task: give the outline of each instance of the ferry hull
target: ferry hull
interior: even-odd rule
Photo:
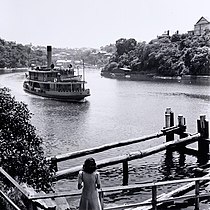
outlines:
[[[83,101],[85,97],[90,96],[89,89],[84,90],[86,91],[76,92],[66,92],[48,91],[30,90],[30,89],[23,87],[24,91],[29,93],[35,95],[51,99],[56,100],[70,102],[79,102]]]

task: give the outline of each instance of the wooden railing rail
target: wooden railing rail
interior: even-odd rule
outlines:
[[[155,182],[151,183],[137,184],[125,186],[107,187],[103,188],[98,192],[103,194],[108,192],[108,193],[112,192],[121,191],[136,190],[144,188],[151,188],[152,190],[152,199],[139,203],[132,204],[122,205],[111,207],[104,208],[104,210],[115,210],[123,208],[128,208],[152,205],[155,210],[160,202],[161,204],[173,201],[187,199],[195,199],[195,203],[197,200],[197,205],[199,205],[199,198],[210,196],[210,193],[205,193],[199,194],[199,189],[200,183],[210,181],[210,177],[209,176],[207,177],[191,178],[179,180],[167,181]],[[166,185],[179,184],[183,183],[187,183],[188,182],[195,182],[194,186],[195,190],[195,193],[182,196],[170,197],[166,197],[165,200],[162,196],[157,196],[157,187],[160,187]],[[62,192],[47,194],[37,194],[29,197],[30,200],[44,199],[62,197],[68,197],[79,196],[81,195],[81,191],[77,190],[73,191],[67,192]]]
[[[161,186],[166,185],[179,184],[188,182],[205,181],[210,181],[210,177],[200,177],[198,178],[192,178],[177,180],[168,181],[164,181],[148,183],[140,184],[136,184],[124,186],[106,187],[105,187],[100,190],[104,192],[102,193],[109,192],[121,191],[132,190],[137,190],[143,188],[151,188],[154,186],[158,187]],[[75,191],[65,192],[60,192],[44,194],[40,194],[38,193],[29,197],[30,200],[43,199],[61,197],[76,196],[81,195],[81,191],[79,190],[73,190]]]
[[[15,181],[1,166],[0,169],[0,173],[12,183],[27,199],[29,195],[28,194],[22,187],[22,186]]]
[[[172,130],[171,131],[168,127],[167,129],[164,130],[164,129],[159,132],[149,135],[137,138],[124,140],[119,142],[115,142],[107,144],[102,145],[98,147],[91,148],[73,152],[49,157],[48,156],[47,160],[52,160],[58,162],[80,157],[87,155],[101,152],[115,148],[124,146],[132,144],[139,143],[145,141],[150,140],[154,138],[158,138],[162,136],[166,135],[167,132],[171,132]],[[180,129],[179,128],[178,126],[175,126],[171,129],[176,130]]]
[[[22,187],[22,186],[13,179],[1,166],[0,169],[0,175],[1,175],[5,178],[9,180],[9,182],[13,184],[13,186],[17,188],[18,191],[22,193],[22,196],[23,194],[25,198],[29,201],[28,208],[30,210],[34,209],[33,208],[33,204],[34,203],[30,202],[29,195]],[[2,191],[1,194],[7,202],[9,202],[16,210],[20,210],[20,209],[15,203],[14,205],[14,201],[13,203],[10,198],[8,198]]]
[[[167,148],[180,144],[187,144],[192,143],[198,140],[199,137],[200,139],[200,133],[195,133],[197,134],[192,134],[192,135],[185,138],[179,139],[173,141],[169,141],[160,145],[150,148],[140,151],[134,152],[119,156],[105,159],[103,160],[97,161],[97,167],[100,168],[107,166],[114,165],[119,163],[123,163],[125,161],[130,161],[136,159],[142,158],[150,155],[164,150]],[[54,178],[59,179],[67,175],[72,175],[79,172],[82,168],[82,166],[76,166],[69,169],[68,169],[57,171],[54,177]]]

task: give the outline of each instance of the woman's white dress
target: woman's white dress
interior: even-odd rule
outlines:
[[[100,176],[98,172],[97,171],[90,174],[83,171],[80,171],[78,177],[78,184],[82,184],[83,182],[83,186],[82,193],[80,201],[79,210],[101,210],[101,205],[100,203],[98,191],[96,187],[98,185],[100,185]]]

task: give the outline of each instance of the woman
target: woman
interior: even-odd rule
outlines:
[[[96,171],[96,164],[94,159],[93,158],[90,158],[86,159],[83,166],[83,170],[79,172],[78,179],[78,189],[81,189],[83,186],[82,195],[80,201],[79,210],[101,210],[101,206],[98,193],[97,188],[100,189],[100,185],[101,185],[100,181],[100,177],[99,172]]]

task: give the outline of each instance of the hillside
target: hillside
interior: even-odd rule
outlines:
[[[46,46],[40,46],[26,45],[18,44],[15,42],[6,41],[0,38],[0,68],[15,68],[30,67],[34,65],[37,66],[46,65]],[[55,65],[56,60],[71,60],[73,64],[75,61],[79,62],[84,59],[86,66],[91,66],[102,67],[107,63],[110,56],[115,50],[115,46],[111,44],[101,48],[100,50],[91,48],[72,49],[68,48],[53,48],[53,61]]]
[[[46,58],[42,50],[37,49],[33,49],[32,47],[27,45],[25,46],[21,44],[16,44],[18,43],[6,41],[2,39],[0,39],[0,68],[17,68],[28,67],[33,63],[38,64],[42,64],[45,62]]]
[[[116,41],[116,53],[113,54],[108,63],[103,70],[103,72],[111,72],[115,71],[120,68],[129,68],[132,72],[154,74],[164,76],[170,76],[193,75],[210,75],[210,32],[206,32],[206,33],[200,36],[196,36],[187,34],[175,34],[171,36],[161,36],[156,38],[152,40],[147,44],[144,42],[139,43],[134,39],[126,39],[122,38]]]

